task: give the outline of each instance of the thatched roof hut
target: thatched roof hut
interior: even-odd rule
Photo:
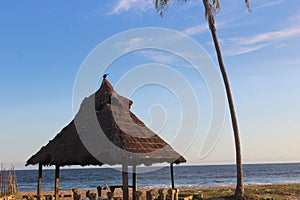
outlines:
[[[172,149],[173,148],[152,131],[129,110],[133,102],[117,93],[107,79],[104,78],[100,88],[96,93],[83,100],[78,112],[73,120],[45,146],[40,149],[37,153],[27,160],[26,165],[32,165],[39,164],[40,169],[42,165],[54,165],[58,168],[62,166],[71,165],[79,165],[83,166],[90,165],[98,165],[107,164],[112,165],[119,164],[127,167],[129,165],[135,166],[143,164],[148,165],[165,162],[178,164],[186,161],[182,156]]]

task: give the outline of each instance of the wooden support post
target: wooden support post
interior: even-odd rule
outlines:
[[[122,173],[123,189],[123,200],[129,200],[128,189],[128,166],[127,164],[123,164],[122,167]]]
[[[41,196],[42,181],[42,165],[43,164],[39,163],[38,174],[38,178],[37,193],[37,199],[39,200]]]
[[[55,190],[54,188],[55,192],[54,190],[55,194],[54,192],[55,198],[55,200],[58,200],[59,198],[59,167],[57,164],[55,167]]]
[[[174,174],[173,167],[173,163],[170,164],[171,180],[172,188],[173,189],[175,189],[174,182]]]
[[[137,178],[136,169],[136,165],[133,165],[132,170],[132,199],[135,200],[136,200],[135,195],[135,194],[137,190]]]

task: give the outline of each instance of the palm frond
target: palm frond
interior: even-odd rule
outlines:
[[[245,3],[250,13],[251,12],[252,12],[251,6],[250,5],[249,0],[245,0]]]
[[[168,8],[169,4],[173,1],[171,0],[155,0],[155,8],[160,15],[162,17],[165,11]],[[177,0],[180,2],[186,2],[186,0]]]
[[[217,12],[221,9],[220,8],[219,0],[213,0],[213,9],[216,13]]]
[[[168,7],[171,4],[172,0],[155,0],[155,8],[161,17],[162,17],[165,11]],[[209,9],[207,11],[207,8],[205,9],[206,11],[205,15],[207,20],[209,18],[209,14],[212,14],[213,16],[213,12],[219,12],[220,9],[220,5],[219,0],[211,0],[213,1],[208,0]],[[244,0],[247,7],[250,13],[251,11],[252,13],[251,7],[249,1],[250,0]],[[188,0],[177,0],[180,2],[185,2]],[[213,2],[211,3],[209,3],[209,2]]]
[[[161,16],[163,16],[164,10],[167,9],[168,6],[170,2],[170,0],[155,0],[155,8],[158,12],[160,15]]]

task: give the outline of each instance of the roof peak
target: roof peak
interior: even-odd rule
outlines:
[[[112,85],[108,80],[109,79],[103,78],[102,83],[99,89],[100,91],[102,87],[103,89],[104,87],[112,91],[114,91],[114,87]]]
[[[131,100],[117,93],[111,83],[105,78],[102,81],[101,85],[97,92],[95,94],[95,106],[96,110],[98,110],[102,108],[106,103],[111,104],[117,105],[122,107],[126,109],[130,109],[130,108],[133,103]]]

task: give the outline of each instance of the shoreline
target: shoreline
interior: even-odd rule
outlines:
[[[300,183],[288,183],[284,184],[253,184],[245,185],[245,195],[246,199],[264,199],[268,198],[283,199],[300,199]],[[226,198],[230,197],[234,192],[235,186],[208,186],[190,187],[178,187],[179,191],[179,196],[183,197],[188,196],[195,194],[203,194],[205,199]],[[72,199],[72,190],[61,190],[59,193],[61,197],[67,197],[63,199]],[[30,192],[19,192],[16,199],[21,199],[25,195],[32,197],[37,194],[35,190]],[[163,189],[164,188],[138,188],[138,191],[141,191],[145,195],[146,191]],[[122,189],[115,189],[115,197],[122,197]],[[80,196],[85,198],[87,190],[79,190]],[[42,191],[43,196],[49,195],[53,195],[53,191]],[[102,196],[107,196],[106,193],[110,190],[102,190]],[[96,188],[90,191],[98,196]],[[132,196],[132,191],[133,190],[129,189],[129,195]],[[166,189],[170,188],[165,188]]]
[[[198,164],[194,164],[188,163],[190,164],[181,164],[175,167],[198,167],[217,166],[235,166],[235,163],[214,163]],[[258,163],[252,162],[248,163],[244,163],[243,166],[256,165],[273,165],[292,164],[300,164],[300,161],[290,161],[282,162],[276,161],[278,162],[256,162]],[[28,171],[32,170],[33,171],[38,171],[37,166],[32,166],[32,165],[25,167],[24,167],[26,163],[16,163],[15,166],[15,170],[18,171]],[[77,170],[96,169],[100,168],[98,167],[100,166],[88,166],[82,167],[78,166],[74,165],[76,166],[68,166],[60,169],[63,170],[73,169]],[[104,165],[100,167],[102,168],[100,169],[111,169],[120,170],[122,166],[114,166]],[[170,167],[166,165],[161,164],[163,165],[143,166],[139,166],[139,168],[156,168]],[[55,170],[53,166],[47,166],[49,167],[44,167],[43,171],[44,170]],[[10,165],[11,167],[11,162],[6,162],[8,163],[2,163],[4,167],[9,168]]]

